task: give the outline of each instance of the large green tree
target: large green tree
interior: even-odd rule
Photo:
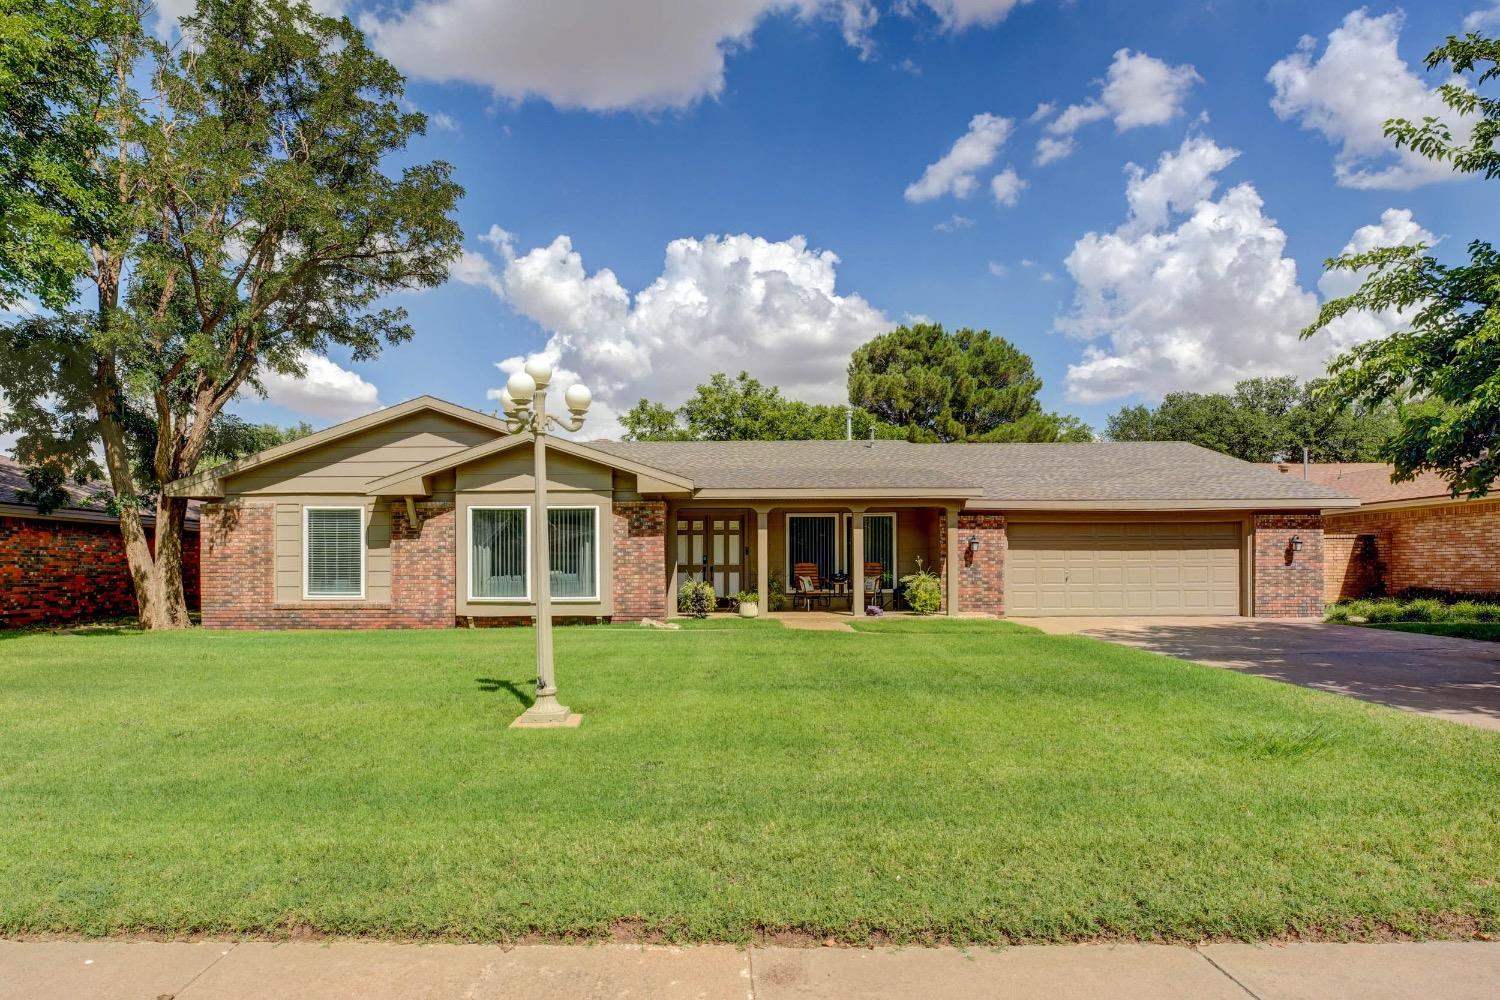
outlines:
[[[1231,393],[1170,393],[1155,407],[1140,405],[1125,407],[1108,418],[1107,437],[1117,441],[1186,441],[1257,463],[1300,457],[1305,446],[1314,461],[1351,462],[1382,460],[1398,425],[1396,408],[1388,402],[1367,406],[1359,402],[1344,402],[1327,393],[1321,380],[1300,384],[1295,377],[1288,376],[1242,380]]]
[[[716,373],[705,383],[699,385],[685,403],[675,409],[643,398],[621,418],[628,440],[649,441],[678,440],[834,440],[846,437],[848,409],[842,405],[814,404],[787,399],[776,386],[767,386],[743,371],[732,379],[726,373]],[[901,430],[881,423],[866,411],[855,409],[852,414],[854,436],[864,438],[873,433],[881,439],[905,437]]]
[[[1090,441],[1092,432],[1075,418],[1045,412],[1037,398],[1042,386],[1029,356],[1003,337],[966,328],[948,334],[940,324],[918,323],[899,327],[855,349],[848,371],[848,388],[850,403],[873,414],[879,421],[899,428],[912,441]]]
[[[1302,335],[1312,336],[1349,312],[1398,310],[1407,327],[1385,338],[1357,346],[1332,363],[1329,391],[1337,397],[1375,405],[1389,400],[1401,404],[1401,421],[1388,450],[1399,479],[1410,479],[1423,470],[1436,470],[1448,480],[1454,494],[1486,495],[1500,474],[1500,256],[1489,241],[1476,239],[1468,244],[1465,263],[1441,263],[1422,245],[1383,248],[1328,260],[1327,268],[1363,274],[1363,284],[1350,295],[1329,301]],[[1402,118],[1387,121],[1386,133],[1398,147],[1451,164],[1456,172],[1500,177],[1500,99],[1482,92],[1500,73],[1500,41],[1471,33],[1450,37],[1426,57],[1429,70],[1447,66],[1456,74],[1467,75],[1472,84],[1448,83],[1439,88],[1444,104],[1473,128],[1467,140],[1457,138],[1450,122],[1431,116],[1418,124]]]
[[[80,0],[71,4],[23,0],[19,8],[46,43],[36,57],[0,56],[0,96],[40,86],[48,96],[25,109],[25,121],[0,131],[0,167],[23,181],[22,203],[48,244],[23,250],[0,228],[0,275],[10,291],[34,293],[54,310],[0,329],[0,385],[9,407],[0,429],[19,432],[19,459],[94,475],[98,452],[114,498],[144,626],[160,629],[187,625],[179,542],[186,501],[157,494],[154,547],[143,530],[138,510],[157,485],[192,473],[209,452],[223,407],[242,392],[258,390],[260,373],[301,374],[305,358],[338,343],[362,360],[413,335],[404,311],[376,303],[386,292],[438,285],[460,250],[461,231],[450,215],[462,192],[442,161],[387,167],[426,126],[422,115],[403,110],[403,80],[346,19],[324,17],[293,0],[200,0],[172,48],[142,30],[146,6],[133,0]],[[77,284],[92,288],[88,303],[59,293]],[[145,441],[150,460],[137,461]]]

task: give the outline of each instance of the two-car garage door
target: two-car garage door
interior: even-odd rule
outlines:
[[[1240,522],[1047,523],[1012,522],[1008,528],[1008,551],[1005,563],[1006,615],[1013,616],[1078,615],[1239,615],[1241,527]]]

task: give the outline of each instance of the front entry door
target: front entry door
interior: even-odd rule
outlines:
[[[678,585],[690,580],[707,580],[711,582],[719,599],[731,598],[743,588],[744,566],[743,518],[738,515],[683,515],[678,519],[676,544]]]

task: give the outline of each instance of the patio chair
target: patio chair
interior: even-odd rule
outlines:
[[[863,567],[865,598],[865,607],[873,605],[886,609],[885,594],[883,583],[884,572],[882,562],[865,562]],[[858,610],[862,615],[863,607]]]
[[[830,605],[831,592],[824,588],[819,576],[817,563],[795,563],[794,568],[793,608],[795,609],[797,600],[803,601],[806,610],[811,611],[814,601],[818,602],[825,608]]]

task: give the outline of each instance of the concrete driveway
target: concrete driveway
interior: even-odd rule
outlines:
[[[1400,708],[1477,727],[1500,731],[1500,644],[1308,621],[1293,622],[1251,618],[1117,618],[1020,618],[1012,620],[1055,634],[1078,634]]]

